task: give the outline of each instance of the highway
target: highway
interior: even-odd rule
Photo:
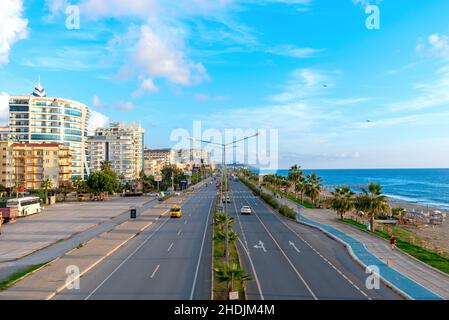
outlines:
[[[305,300],[340,299],[362,300],[373,299],[402,299],[394,292],[382,284],[379,290],[368,290],[365,286],[366,275],[363,269],[350,258],[346,248],[317,230],[286,219],[276,214],[260,199],[241,183],[232,181],[230,185],[231,191],[231,203],[227,205],[228,212],[236,219],[233,228],[239,235],[238,248],[243,266],[252,276],[253,280],[248,282],[246,292],[248,300],[286,300],[290,299]],[[66,290],[56,295],[54,299],[87,300],[119,299],[136,300],[148,299],[187,300],[209,300],[211,296],[211,247],[214,201],[217,190],[214,185],[207,185],[191,194],[183,205],[183,217],[179,219],[171,219],[165,216],[80,279],[80,290]],[[239,209],[246,204],[254,210],[251,216],[242,216]]]
[[[80,279],[80,290],[65,290],[56,295],[55,299],[68,300],[123,300],[154,300],[183,300],[194,299],[209,300],[211,296],[211,228],[216,190],[215,186],[207,185],[189,195],[187,201],[182,205],[183,217],[179,219],[171,219],[165,216],[95,268]]]
[[[265,203],[240,182],[231,181],[230,185],[232,202],[227,204],[230,214],[234,217],[235,221],[233,228],[240,236],[238,246],[242,262],[246,270],[252,274],[253,281],[248,283],[246,293],[249,300],[278,299],[284,300],[291,299],[308,299],[312,300],[337,299],[365,300],[370,299],[402,299],[395,292],[382,284],[378,290],[367,290],[365,284],[367,276],[362,268],[352,260],[344,246],[315,229],[298,224],[277,214]],[[240,215],[240,208],[245,205],[252,207],[253,215]]]

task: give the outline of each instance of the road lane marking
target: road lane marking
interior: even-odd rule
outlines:
[[[150,277],[151,279],[154,278],[155,274],[156,274],[160,267],[160,265],[159,263],[153,272]]]
[[[187,220],[185,220],[184,223],[185,226],[187,224]]]
[[[99,290],[116,272],[141,248],[145,245],[145,243],[149,241],[169,220],[170,219],[166,219],[163,223],[161,223],[159,227],[150,234],[137,248],[110,273],[91,293],[83,300],[87,300]]]
[[[247,240],[241,220],[237,208],[236,202],[234,200],[234,206],[237,218],[243,237],[245,243],[244,245],[242,241],[240,238],[238,239],[247,255],[251,266],[256,283],[259,293],[261,300],[265,300],[261,286],[257,273],[255,269],[254,263],[251,257]]]
[[[257,219],[258,219],[262,226],[273,241],[279,249],[282,254],[285,258],[292,268],[304,285],[309,292],[315,300],[319,300],[315,294],[300,273],[288,256],[281,247],[272,234],[260,218],[257,213],[255,209],[253,208],[254,213]],[[246,198],[245,200],[249,205],[250,203]]]
[[[208,227],[212,210],[212,207],[214,203],[213,199],[210,204],[209,210],[206,222],[205,224],[203,236],[199,255],[194,278],[190,295],[190,300],[193,300],[193,298],[197,281],[201,259],[203,252],[204,245],[206,237]]]
[[[326,258],[307,241],[301,236],[300,236],[298,232],[294,230],[284,221],[276,214],[278,213],[274,213],[274,216],[292,232],[302,241],[309,247],[321,258],[335,271],[340,275],[351,285],[364,296],[369,300],[372,300],[370,296],[367,294],[359,287],[331,262]],[[261,205],[266,207],[269,211],[269,212],[273,210],[264,202],[259,199],[259,203],[261,203]]]
[[[300,251],[296,246],[294,242],[290,241],[289,240],[289,245],[293,247],[299,254],[300,252]]]
[[[257,249],[261,249],[265,252],[267,252],[267,250],[266,250],[263,242],[259,240],[258,245],[254,245],[253,247]]]
[[[172,242],[167,250],[167,253],[168,251],[169,253],[172,248],[174,244],[173,242]]]
[[[181,234],[182,230],[183,229],[179,229],[178,233],[176,234],[179,236]]]

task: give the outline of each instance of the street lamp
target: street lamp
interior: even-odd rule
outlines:
[[[223,197],[223,188],[228,191],[227,175],[226,158],[226,148],[230,146],[234,146],[236,144],[240,142],[245,141],[251,138],[259,136],[259,133],[256,134],[242,138],[243,139],[235,140],[226,144],[210,141],[198,139],[191,137],[186,138],[191,141],[198,141],[204,143],[218,146],[222,147],[222,168],[223,166],[222,174],[220,196],[220,200],[222,203],[224,199],[224,211],[226,219],[226,227],[225,225],[226,231],[225,247],[226,257],[226,264],[229,265],[229,255],[228,244],[229,240],[228,227],[227,201]]]

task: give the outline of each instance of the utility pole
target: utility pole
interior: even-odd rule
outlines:
[[[227,202],[224,196],[224,192],[227,192],[227,178],[226,155],[226,147],[232,145],[233,147],[236,143],[247,140],[254,137],[258,137],[259,133],[256,134],[242,138],[242,139],[232,141],[232,142],[227,144],[225,143],[218,143],[211,141],[199,140],[189,136],[188,140],[195,141],[195,140],[199,141],[203,143],[215,145],[222,147],[222,177],[220,187],[220,200],[223,204],[224,201],[224,212],[226,219],[225,227],[226,229],[226,238],[225,242],[226,260],[226,265],[229,266],[229,250],[228,246],[229,242],[229,235],[228,231],[229,225],[227,210]]]

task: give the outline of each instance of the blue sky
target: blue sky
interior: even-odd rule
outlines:
[[[174,129],[193,130],[193,121],[201,121],[203,130],[248,129],[278,129],[278,167],[287,167],[297,162],[306,168],[358,168],[447,167],[449,150],[449,2],[444,0],[425,1],[386,0],[382,1],[326,0],[184,0],[132,0],[128,1],[76,0],[7,0],[0,3],[0,102],[8,95],[31,92],[39,74],[48,95],[70,98],[87,104],[93,109],[92,126],[104,125],[109,121],[141,121],[146,131],[146,142],[149,147],[172,147],[176,141],[169,141]],[[380,30],[369,30],[365,25],[365,5],[376,4],[380,10]],[[80,10],[80,29],[68,30],[66,24],[67,5],[77,5]],[[7,119],[6,108],[2,102],[0,121]]]

